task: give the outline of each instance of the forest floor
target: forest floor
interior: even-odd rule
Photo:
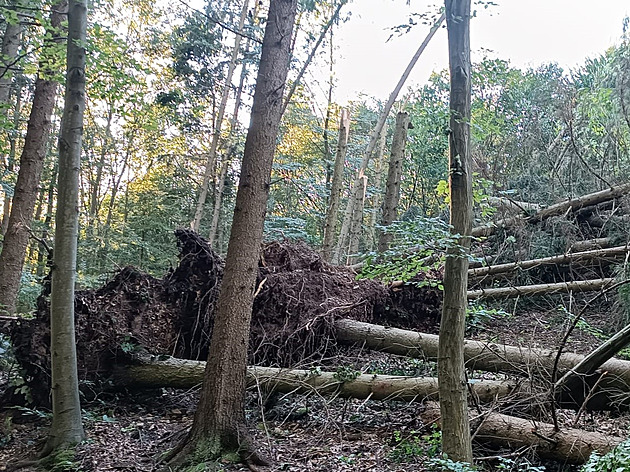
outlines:
[[[435,427],[421,423],[420,414],[423,407],[421,403],[390,402],[324,398],[316,395],[282,395],[261,399],[255,391],[248,394],[247,414],[251,428],[260,446],[275,462],[270,471],[384,471],[432,470],[429,461],[439,455],[439,433]],[[177,443],[191,424],[198,393],[197,389],[186,391],[161,389],[152,391],[104,395],[84,406],[84,421],[88,439],[79,446],[74,462],[55,470],[112,471],[157,471],[159,456]],[[557,347],[566,319],[558,309],[539,307],[520,315],[494,315],[478,320],[478,327],[467,337],[536,347]],[[50,414],[39,410],[9,408],[4,411],[0,428],[0,471],[11,470],[11,463],[32,456],[41,447],[49,428]],[[346,358],[336,358],[333,364],[372,373],[403,375],[434,375],[434,365],[423,361],[355,349],[347,350]],[[592,316],[572,336],[566,349],[576,352],[588,352],[610,328],[608,319]],[[630,415],[583,414],[576,427],[626,437],[630,427]],[[550,471],[578,471],[575,466],[536,461],[530,451],[522,451],[519,461],[527,460]],[[475,445],[476,457],[500,456],[510,451],[484,450],[481,445]],[[561,409],[559,417],[563,424],[573,425],[576,412]],[[213,470],[247,470],[243,465],[226,463]],[[492,460],[482,462],[486,470],[497,470],[499,463]]]

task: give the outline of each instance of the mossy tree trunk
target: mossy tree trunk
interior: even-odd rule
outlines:
[[[467,384],[464,366],[464,340],[467,300],[468,258],[457,248],[452,248],[447,255],[444,272],[444,297],[439,339],[438,372],[442,421],[442,452],[454,461],[472,462],[472,450],[467,407]],[[470,24],[470,0],[445,0],[448,35],[450,74],[450,125],[449,148],[450,215],[453,234],[460,234],[459,246],[469,247],[472,227],[472,173],[469,143],[471,107],[471,76],[469,28]]]
[[[85,102],[85,49],[87,18],[87,0],[70,0],[68,14],[67,71],[65,101],[59,147],[58,202],[56,218],[54,257],[51,285],[51,355],[53,420],[44,454],[79,442],[84,438],[79,397],[76,348],[74,324],[74,291],[76,268],[78,229],[78,205],[79,175]]]
[[[214,459],[226,453],[237,452],[246,463],[265,463],[250,443],[245,429],[244,400],[246,381],[247,352],[258,261],[277,135],[282,113],[283,93],[289,66],[291,40],[297,7],[297,0],[271,0],[252,107],[251,124],[247,135],[223,280],[215,314],[215,320],[201,396],[194,418],[192,429],[172,460],[174,464],[186,463],[193,459],[200,462]]]

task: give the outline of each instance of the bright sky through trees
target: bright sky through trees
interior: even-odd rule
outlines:
[[[516,67],[535,67],[542,63],[556,62],[567,71],[581,64],[588,57],[596,57],[618,41],[622,33],[623,18],[630,14],[630,2],[626,0],[529,0],[525,2],[510,0],[496,0],[497,5],[484,9],[483,5],[477,5],[478,17],[471,22],[471,44],[474,60],[485,55],[508,60]],[[334,98],[341,104],[361,93],[385,100],[428,30],[426,25],[416,26],[411,32],[386,42],[391,34],[390,27],[408,22],[410,13],[431,11],[430,2],[415,0],[355,0],[346,7],[346,12],[352,11],[351,18],[336,33],[336,45],[340,47],[335,73],[338,80]],[[426,81],[433,70],[444,70],[448,64],[446,31],[442,30],[436,35],[416,67],[408,83],[420,84]],[[310,74],[317,75],[321,73],[313,69]]]

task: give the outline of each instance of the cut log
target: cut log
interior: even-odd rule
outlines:
[[[438,385],[437,378],[415,377],[327,372],[315,370],[282,369],[267,367],[248,367],[247,380],[249,386],[258,385],[264,389],[288,393],[307,393],[315,391],[319,394],[331,394],[350,398],[380,400],[423,401],[429,399],[438,400]],[[166,387],[177,388],[192,388],[202,383],[206,362],[185,360],[170,357],[147,359],[133,365],[117,366],[114,377],[114,384],[119,387],[154,388]],[[473,379],[469,381],[470,390],[479,402],[490,403],[513,395],[517,392],[528,393],[527,388],[522,386],[522,382],[482,380]]]
[[[595,205],[623,196],[630,193],[630,184],[625,184],[565,201],[549,206],[528,217],[519,216],[498,221],[492,224],[473,228],[472,235],[476,237],[489,236],[495,232],[497,228],[512,226],[519,222],[534,223],[542,221],[550,217],[560,215],[570,211],[574,211],[588,206]]]
[[[422,359],[436,360],[438,353],[438,336],[424,333],[387,327],[345,319],[335,321],[335,334],[338,341],[351,344],[357,344],[369,349]],[[557,352],[551,350],[528,348],[476,341],[466,340],[464,344],[464,355],[467,367],[474,370],[510,373],[539,379],[550,379]],[[586,388],[571,392],[571,396],[562,396],[559,400],[562,405],[571,408],[580,407],[588,396],[587,408],[595,410],[606,409],[628,409],[630,405],[630,361],[611,359],[600,366],[601,371],[607,371],[608,375],[600,382],[597,393],[589,396],[589,389],[597,379],[587,379]],[[558,365],[559,374],[563,375],[584,360],[585,356],[573,353],[563,353],[560,357]]]
[[[517,213],[526,214],[533,212],[537,212],[541,210],[541,205],[536,203],[518,201],[514,200],[504,197],[488,197],[488,203],[500,211],[505,211],[513,213]]]
[[[496,288],[490,288],[468,291],[467,294],[468,300],[473,300],[481,298],[491,299],[506,298],[512,298],[524,295],[531,295],[548,294],[570,292],[584,292],[601,290],[615,283],[615,279],[611,278],[568,282],[532,285]]]
[[[611,238],[597,238],[583,241],[578,241],[572,244],[567,252],[581,252],[589,250],[598,249],[602,249],[610,247],[611,242]]]
[[[600,433],[585,431],[580,429],[566,428],[556,432],[553,425],[492,412],[487,412],[480,414],[470,411],[471,424],[474,428],[476,441],[496,447],[507,447],[513,449],[525,447],[533,448],[539,457],[575,464],[581,464],[587,461],[592,453],[596,451],[601,454],[608,452],[623,441],[623,438],[605,435]],[[422,415],[423,422],[439,424],[440,410],[436,403],[429,403]]]
[[[548,257],[495,265],[479,268],[469,269],[468,273],[469,277],[481,277],[520,270],[525,270],[544,265],[556,265],[587,261],[598,259],[598,262],[605,260],[609,260],[614,261],[627,255],[630,249],[628,246],[619,246],[611,248],[569,253]]]

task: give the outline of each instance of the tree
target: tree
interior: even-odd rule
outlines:
[[[53,418],[48,440],[44,449],[44,455],[61,447],[73,445],[83,440],[84,434],[81,418],[81,409],[79,397],[77,363],[74,323],[74,291],[77,253],[79,173],[81,154],[83,118],[85,103],[85,47],[87,16],[87,0],[70,0],[68,14],[67,71],[65,101],[59,147],[58,201],[57,206],[54,253],[51,287],[51,342],[52,398]]]
[[[46,35],[48,43],[40,58],[39,70],[24,145],[20,159],[20,166],[7,230],[0,255],[0,308],[14,314],[16,308],[16,303],[32,218],[37,196],[51,124],[51,117],[54,108],[58,85],[55,79],[60,63],[56,55],[55,45],[63,40],[60,28],[67,5],[67,0],[60,0],[53,4],[49,28]]]
[[[467,281],[468,259],[460,248],[454,247],[448,252],[444,272],[444,298],[440,330],[438,364],[438,376],[442,422],[442,452],[454,461],[472,462],[472,450],[467,407],[467,383],[464,366],[464,338],[467,301]],[[448,35],[451,85],[450,96],[450,126],[449,149],[450,208],[452,232],[460,235],[459,245],[465,248],[469,247],[472,227],[472,173],[469,144],[470,136],[471,94],[470,34],[470,0],[445,0]]]
[[[270,182],[271,171],[279,125],[282,114],[282,100],[289,65],[291,40],[298,0],[271,0],[252,108],[251,122],[246,141],[223,280],[215,314],[213,331],[200,401],[196,411],[192,428],[185,443],[175,450],[174,463],[184,462],[193,450],[196,458],[214,460],[226,451],[239,453],[242,459],[248,463],[267,463],[254,450],[245,431],[244,402],[248,343],[255,282]]]

